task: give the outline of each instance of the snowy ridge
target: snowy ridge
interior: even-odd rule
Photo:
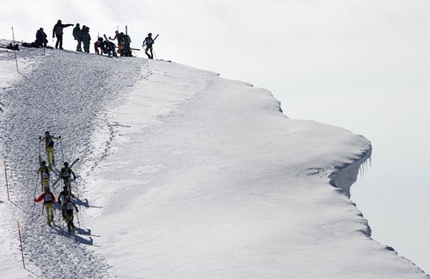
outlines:
[[[0,120],[2,153],[9,165],[12,202],[5,202],[4,194],[0,195],[0,238],[3,242],[0,253],[0,275],[12,278],[287,278],[428,278],[420,269],[369,237],[367,221],[347,196],[361,166],[371,156],[371,145],[368,140],[343,129],[310,121],[292,120],[282,114],[278,101],[266,90],[255,88],[246,83],[222,79],[216,74],[173,63],[131,58],[118,59],[59,51],[28,49],[19,52],[20,75],[14,74],[14,62],[10,52],[0,54],[0,61],[10,82],[2,83]],[[80,176],[72,185],[80,211],[75,223],[79,227],[75,236],[69,237],[57,210],[54,228],[47,227],[40,205],[32,203],[33,196],[41,191],[36,177],[38,148],[37,139],[46,130],[63,138],[56,146],[56,162],[80,160],[73,170]],[[16,220],[21,221],[27,269],[22,270],[16,240]],[[57,196],[61,184],[53,188]]]

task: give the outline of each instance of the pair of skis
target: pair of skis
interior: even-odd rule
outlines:
[[[78,158],[72,162],[69,166],[68,168],[71,169],[79,160],[79,158]],[[58,177],[56,181],[52,184],[52,187],[56,185],[61,178],[62,177]]]

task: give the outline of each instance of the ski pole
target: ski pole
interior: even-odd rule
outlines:
[[[79,227],[80,227],[79,215],[79,211],[78,210],[77,214],[76,214]]]
[[[19,74],[19,72],[17,58],[17,52],[18,51],[14,50],[16,65],[16,69]],[[12,43],[14,47],[15,45],[15,39],[13,26],[11,27],[12,31]]]
[[[62,139],[60,136],[60,144],[62,156],[63,164],[64,162],[64,157],[63,148]]]
[[[36,181],[34,189],[34,193],[33,196],[37,195],[36,194],[36,190],[38,182],[37,179],[38,181],[38,175],[36,175]],[[34,203],[35,205],[35,202]]]

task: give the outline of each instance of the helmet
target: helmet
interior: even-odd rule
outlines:
[[[46,187],[45,190],[45,192],[50,192],[50,188],[48,187]]]
[[[49,131],[46,131],[45,134],[48,135],[49,135]]]
[[[69,163],[68,165],[68,162],[64,162],[64,166],[67,167],[68,167]]]
[[[148,33],[148,36],[152,36],[152,33]]]
[[[67,190],[67,186],[65,184],[63,187],[64,190]]]
[[[41,164],[42,165],[46,165],[46,161],[42,161]]]

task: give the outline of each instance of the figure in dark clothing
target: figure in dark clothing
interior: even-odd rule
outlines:
[[[152,33],[149,33],[148,35],[143,42],[143,46],[146,46],[145,53],[148,57],[149,59],[153,59],[153,49],[152,47],[154,43],[154,39],[152,37]],[[147,52],[149,51],[150,53]]]
[[[117,51],[120,55],[121,56],[125,56],[132,57],[132,54],[130,46],[131,40],[130,36],[127,34],[122,33],[124,32],[115,31],[115,35],[113,38],[109,37],[110,40],[117,40],[117,46],[118,50]]]
[[[77,42],[77,44],[76,51],[81,52],[82,52],[82,31],[79,23],[77,23],[74,28],[72,33],[74,38]]]
[[[89,53],[90,45],[91,38],[89,32],[89,27],[88,27],[84,25],[82,28],[81,32],[82,36],[82,40],[83,44],[84,52]]]
[[[49,131],[46,131],[45,133],[45,137],[39,137],[39,143],[45,142],[45,146],[47,157],[49,169],[52,170],[52,166],[55,165],[54,150],[54,140],[56,141],[61,139],[61,136],[57,137],[50,135]]]
[[[116,38],[118,46],[124,43],[124,39],[122,31],[120,34],[119,31],[115,31],[115,36],[113,38],[109,37],[110,40],[115,40]]]
[[[69,166],[68,162],[64,162],[64,167],[60,170],[59,175],[62,180],[63,178],[64,184],[64,185],[68,186],[69,191],[71,192],[71,187],[70,189],[72,177],[73,175],[73,179],[76,179],[76,175],[75,174],[69,167]]]
[[[63,186],[63,191],[61,191],[58,197],[58,199],[57,199],[59,204],[61,205],[62,201],[63,203],[65,202],[67,197],[74,198],[74,195],[68,190],[68,186],[64,185],[66,186]]]
[[[38,176],[39,174],[41,178],[41,180],[45,189],[49,187],[50,181],[50,175],[48,166],[46,166],[46,162],[44,161],[42,161],[40,165],[40,167],[37,172]]]
[[[101,55],[103,54],[102,44],[103,42],[103,38],[99,37],[95,43],[94,44],[94,50],[96,54]],[[100,52],[99,50],[100,48]]]
[[[58,20],[53,29],[53,38],[56,37],[57,37],[57,42],[56,40],[55,48],[63,49],[62,45],[63,43],[63,29],[70,26],[73,26],[73,24],[62,24],[62,20]]]
[[[74,217],[73,213],[75,209],[78,214],[79,211],[76,205],[76,204],[71,201],[70,197],[66,196],[65,200],[62,207],[62,211],[63,217],[67,224],[69,234],[70,234],[74,233],[75,227],[74,223],[73,222]]]
[[[43,28],[40,28],[36,33],[36,40],[35,42],[37,47],[46,47],[48,42],[46,33],[44,32]]]
[[[101,38],[100,36],[97,41],[94,43],[95,53],[101,55],[106,54],[110,57],[111,56],[117,57],[115,50],[116,47],[114,43],[107,40],[103,40],[102,36]],[[100,48],[100,52],[99,50]]]

